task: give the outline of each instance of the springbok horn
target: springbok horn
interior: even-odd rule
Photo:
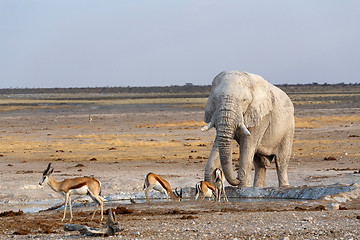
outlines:
[[[182,198],[182,188],[180,188],[180,193],[179,191],[179,187],[177,187],[176,189],[175,187],[175,191],[177,195],[181,198]]]
[[[249,136],[251,135],[249,131],[244,124],[243,122],[240,126],[241,131],[244,135]]]
[[[43,172],[46,173],[50,170],[51,164],[52,163],[49,163],[47,169]]]
[[[201,128],[201,130],[202,132],[207,131],[213,127],[214,125],[214,124],[212,121],[208,123],[208,124]]]

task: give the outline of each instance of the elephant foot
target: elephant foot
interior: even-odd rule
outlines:
[[[253,187],[249,184],[239,184],[237,187],[240,189],[244,188],[248,188]]]

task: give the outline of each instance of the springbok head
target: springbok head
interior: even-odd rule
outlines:
[[[39,182],[39,185],[42,186],[48,181],[48,177],[52,174],[54,170],[53,167],[50,171],[51,165],[51,163],[49,163],[47,168],[44,170],[41,182]]]
[[[174,193],[179,199],[180,202],[182,199],[183,189],[180,187],[176,187],[174,191]]]

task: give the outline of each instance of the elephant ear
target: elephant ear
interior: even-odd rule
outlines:
[[[264,117],[272,111],[274,104],[274,96],[272,90],[271,92],[271,87],[270,83],[265,80],[261,77],[257,75],[251,75],[251,91],[253,99],[248,108],[244,114],[244,122],[247,128],[257,126]]]
[[[214,100],[214,98],[210,93],[210,95],[207,101],[206,108],[205,106],[204,122],[208,123],[210,122],[216,108]]]
[[[224,71],[220,73],[213,79],[212,84],[212,88],[209,96],[207,102],[205,109],[204,122],[209,123],[216,109],[215,98],[215,89],[219,84],[222,80],[226,72]]]
[[[228,72],[225,71],[221,72],[213,79],[212,84],[212,90],[217,86],[218,86],[219,83],[223,80],[224,76],[224,75]]]

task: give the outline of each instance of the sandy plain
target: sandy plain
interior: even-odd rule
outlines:
[[[102,195],[129,194],[142,191],[144,174],[154,172],[166,178],[173,187],[195,186],[196,182],[203,179],[204,169],[216,131],[201,132],[200,128],[206,123],[202,122],[206,98],[142,98],[127,100],[71,100],[67,97],[50,101],[48,97],[41,96],[3,95],[1,99],[2,109],[0,117],[0,173],[0,212],[26,210],[30,204],[40,200],[52,202],[56,200],[63,201],[63,197],[51,190],[48,186],[41,188],[38,183],[47,164],[51,161],[55,170],[54,178],[58,180],[79,176],[92,176],[102,181]],[[211,201],[197,202],[191,200],[178,203],[170,202],[155,202],[147,204],[135,199],[135,204],[105,204],[105,208],[125,207],[133,213],[117,214],[117,220],[124,230],[114,237],[122,239],[278,239],[286,237],[290,239],[360,239],[360,200],[355,200],[341,203],[339,211],[328,211],[321,207],[327,204],[324,200],[312,201],[276,201],[215,203]],[[349,184],[360,183],[360,114],[360,106],[358,101],[360,93],[354,92],[341,96],[341,101],[327,101],[334,98],[329,92],[321,101],[310,100],[299,94],[291,96],[295,104],[296,128],[292,155],[289,168],[289,182],[294,186],[311,185],[331,185],[339,182]],[[16,216],[0,217],[0,238],[26,239],[35,237],[44,239],[79,238],[77,232],[64,232],[63,227],[66,222],[61,222],[62,209],[22,214]],[[97,214],[94,221],[90,221],[91,208],[74,208],[74,223],[100,228],[103,224]],[[277,180],[274,163],[267,171],[266,187],[277,187]],[[234,141],[234,170],[239,151]]]

